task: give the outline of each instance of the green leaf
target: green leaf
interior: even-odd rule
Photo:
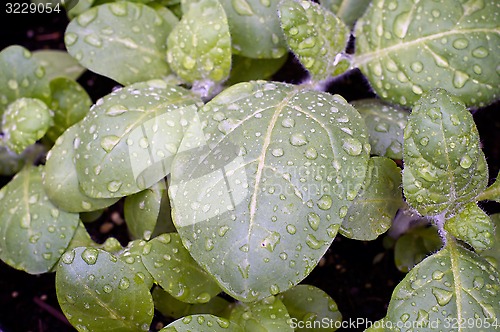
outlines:
[[[384,157],[373,157],[369,159],[368,168],[368,173],[363,184],[362,189],[350,207],[346,216],[345,216],[340,229],[340,233],[349,238],[360,240],[373,240],[388,230],[391,226],[396,213],[403,203],[401,187],[401,171],[392,160]]]
[[[119,254],[118,259],[126,263],[130,270],[134,272],[137,277],[141,278],[144,282],[147,288],[149,289],[153,286],[154,282],[153,276],[149,272],[146,267],[143,263],[142,256],[144,248],[147,244],[147,242],[143,240],[133,240],[135,241],[130,241],[126,248]]]
[[[0,147],[0,175],[5,176],[13,175],[17,173],[22,168],[25,163],[25,160],[22,155],[19,155],[15,153],[2,144]]]
[[[84,118],[92,104],[92,101],[86,91],[75,81],[64,77],[54,79],[50,82],[51,94],[51,100],[50,107],[54,114],[53,120],[54,124],[47,132],[46,136],[54,142],[65,130]]]
[[[494,183],[485,190],[480,194],[478,195],[477,200],[492,200],[500,203],[500,173],[499,173]]]
[[[44,67],[46,79],[50,81],[59,77],[65,77],[73,80],[77,79],[85,72],[86,68],[82,67],[70,54],[65,51],[57,50],[37,50],[32,53],[34,59],[35,59]]]
[[[145,5],[126,2],[116,2],[98,6],[84,12],[70,22],[65,33],[65,43],[69,53],[85,67],[97,73],[111,78],[124,85],[166,76],[171,72],[165,59],[166,45],[165,41],[171,29],[170,23],[164,21],[162,17],[153,9]]]
[[[500,269],[500,229],[499,231],[500,223],[500,213],[489,216],[494,224],[496,229],[494,243],[493,247],[487,250],[481,251],[481,256],[488,260],[495,268]]]
[[[298,285],[293,288],[286,291],[278,296],[285,306],[292,319],[293,324],[300,324],[306,328],[295,328],[295,331],[335,331],[335,322],[342,322],[342,316],[336,304],[330,296],[320,289],[310,285]],[[327,321],[330,328],[313,328],[320,323]]]
[[[276,297],[272,296],[256,302],[246,303],[238,302],[231,312],[230,316],[230,320],[236,323],[243,328],[243,330],[247,332],[258,331],[295,331],[289,324],[290,317],[284,304]]]
[[[81,123],[80,139],[75,144],[76,166],[81,187],[87,195],[97,198],[121,197],[139,192],[151,186],[170,173],[170,164],[191,124],[196,121],[197,106],[202,102],[189,91],[183,88],[169,85],[159,79],[131,85],[105,96],[96,105]],[[196,131],[192,133],[196,137]]]
[[[401,272],[408,272],[417,264],[421,262],[429,254],[438,250],[442,247],[442,241],[438,234],[436,227],[416,227],[407,232],[397,239],[394,249],[394,258],[396,266]]]
[[[209,302],[201,304],[190,304],[178,300],[160,287],[155,287],[152,294],[155,305],[155,309],[159,311],[164,315],[176,319],[189,315],[200,314],[209,314],[221,317],[225,311],[230,306],[230,302],[218,296],[212,298]]]
[[[98,244],[92,240],[82,221],[78,221],[78,225],[72,238],[67,248],[66,247],[66,251],[79,247],[91,247],[98,246]]]
[[[406,126],[409,114],[405,109],[382,101],[378,99],[366,99],[350,102],[356,108],[363,118],[368,128],[370,145],[372,154],[393,159],[403,159],[403,131]]]
[[[244,330],[236,324],[225,319],[213,315],[207,314],[200,314],[196,315],[192,315],[181,318],[171,323],[167,326],[158,332],[184,332],[199,331],[222,332],[230,331],[233,332],[243,332]]]
[[[86,11],[91,8],[95,1],[97,0],[78,0],[78,2],[73,6],[75,7],[71,6],[73,8],[64,7],[66,8],[68,17],[71,19]],[[76,0],[70,0],[71,3],[74,4]]]
[[[454,94],[459,95],[467,106],[485,106],[500,97],[500,77],[499,73],[500,59],[497,55],[499,51],[500,39],[498,28],[500,19],[497,0],[466,1],[468,0],[418,1],[408,0],[396,1],[375,0],[355,26],[356,46],[356,55],[353,62],[368,78],[377,94],[385,100],[403,105],[413,105],[423,93],[437,87],[443,88]]]
[[[495,229],[494,224],[490,218],[475,202],[471,202],[464,207],[460,212],[444,222],[444,229],[459,239],[464,241],[473,247],[476,251],[482,251],[490,248],[494,245]]]
[[[4,137],[3,138],[6,144],[10,149],[19,154],[29,146],[33,144],[38,140],[43,137],[51,125],[53,125],[53,112],[49,109],[45,103],[40,100],[31,98],[21,98],[9,104],[3,115],[2,124]]]
[[[190,83],[201,81],[221,82],[227,78],[231,69],[231,37],[229,33],[229,28],[225,12],[218,0],[203,0],[192,5],[189,10],[175,27],[167,40],[168,49],[167,54],[167,60],[173,71],[184,80]]]
[[[78,247],[64,254],[58,266],[56,277],[56,289],[58,301],[63,312],[74,327],[79,331],[115,330],[120,331],[148,331],[153,317],[153,303],[151,295],[143,280],[132,273],[128,266],[114,256],[102,250],[95,248]]]
[[[413,268],[395,289],[389,304],[386,322],[390,322],[394,325],[402,322],[419,331],[436,331],[451,328],[446,327],[446,323],[455,322],[476,322],[469,326],[472,329],[480,328],[477,322],[481,322],[486,331],[492,331],[485,324],[494,324],[500,315],[500,309],[498,297],[500,290],[499,272],[488,263],[476,254],[463,248],[450,239],[445,247],[437,253],[427,258]],[[459,327],[456,331],[464,331],[465,329]],[[462,323],[458,323],[462,326],[468,326]]]
[[[0,53],[0,71],[2,74],[0,77],[0,116],[9,104],[19,98],[26,97],[39,99],[46,103],[50,98],[50,92],[49,83],[43,67],[37,60],[33,58],[31,53],[26,49],[20,46],[15,45],[3,49]]]
[[[54,145],[47,155],[46,164],[44,170],[43,183],[44,189],[51,201],[56,205],[62,209],[71,212],[76,212],[95,211],[110,206],[116,202],[118,198],[99,199],[90,197],[85,194],[80,187],[76,171],[74,146],[80,139],[80,128],[78,123],[64,132],[56,141]]]
[[[371,1],[372,0],[321,0],[320,4],[334,13],[338,17],[343,20],[344,23],[350,27],[354,26],[355,21],[361,17],[368,7]]]
[[[280,69],[285,63],[288,57],[288,54],[280,58],[272,59],[255,59],[233,54],[230,76],[224,85],[230,86],[242,82],[261,79],[268,79]]]
[[[403,183],[404,193],[408,203],[422,215],[455,214],[454,210],[474,200],[477,194],[484,190],[487,184],[487,174],[485,158],[479,146],[479,136],[471,114],[467,110],[462,102],[456,97],[441,89],[435,89],[424,95],[415,105],[409,118],[407,126],[404,131],[404,157],[405,167],[403,173]]]
[[[282,0],[279,5],[279,13],[282,27],[287,43],[290,48],[298,58],[301,63],[310,73],[314,81],[322,81],[332,77],[337,67],[338,59],[346,47],[349,36],[349,30],[341,20],[318,4],[305,0],[300,1],[290,0]]]
[[[134,238],[142,238],[146,240],[149,240],[155,228],[159,216],[162,198],[166,191],[165,181],[162,179],[160,182],[145,190],[133,195],[127,196],[124,203],[124,215],[127,225],[128,230]]]
[[[6,185],[0,191],[0,259],[12,267],[34,274],[45,273],[53,267],[66,249],[74,234],[79,222],[78,214],[68,213],[59,209],[50,203],[42,187],[42,166],[38,167],[26,167],[20,172]]]
[[[215,278],[227,293],[241,301],[252,301],[282,292],[296,284],[309,274],[332,242],[350,205],[356,196],[365,177],[369,150],[366,128],[359,114],[341,96],[299,89],[292,85],[258,81],[234,85],[215,97],[200,110],[199,115],[204,127],[205,145],[177,155],[173,164],[169,192],[172,203],[174,224],[194,259]]]
[[[277,8],[279,1],[262,0],[219,0],[227,15],[232,41],[233,53],[246,57],[259,59],[268,58],[282,58],[287,52],[286,43],[281,29],[277,12]]]
[[[206,273],[191,257],[188,251],[183,247],[179,235],[175,233],[163,234],[153,239],[144,246],[142,254],[142,261],[157,283],[164,289],[177,299],[187,303],[205,303],[218,294],[221,290],[211,276]]]

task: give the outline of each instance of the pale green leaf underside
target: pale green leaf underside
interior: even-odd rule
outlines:
[[[217,284],[191,257],[188,251],[183,247],[180,237],[177,233],[169,233],[163,234],[151,240],[144,246],[142,254],[142,260],[147,269],[159,285],[177,299],[189,303],[205,303],[222,291]]]
[[[319,5],[309,1],[303,0],[299,2],[292,0],[280,1],[279,9],[281,24],[283,30],[286,38],[287,44],[303,65],[310,73],[314,81],[321,81],[333,76],[337,63],[335,59],[337,55],[344,51],[349,37],[349,30],[341,20],[331,13]]]
[[[85,67],[97,73],[111,78],[124,85],[156,78],[167,76],[170,72],[165,56],[166,48],[166,39],[171,29],[170,24],[164,20],[155,10],[145,5],[126,2],[116,2],[95,7],[81,14],[70,22],[65,33],[65,43],[69,53]]]
[[[34,59],[35,59],[44,67],[46,76],[48,80],[60,77],[66,77],[73,80],[77,79],[85,72],[86,68],[81,66],[70,54],[65,51],[57,50],[37,50],[32,53]]]
[[[109,253],[99,249],[93,248],[78,247],[67,252],[63,255],[57,269],[56,278],[56,288],[58,301],[64,314],[76,329],[80,331],[96,331],[105,329],[111,331],[148,331],[153,315],[153,303],[151,295],[144,281],[130,270],[127,265]]]
[[[407,232],[397,239],[394,249],[394,260],[397,268],[401,271],[406,273],[411,270],[414,266],[422,261],[429,254],[438,250],[442,247],[442,242],[435,227],[417,227],[419,228],[414,228]]]
[[[84,194],[79,184],[77,174],[75,163],[74,145],[79,139],[79,124],[76,124],[64,132],[56,141],[54,145],[47,155],[46,165],[44,169],[43,186],[45,191],[52,202],[62,209],[71,212],[76,212],[95,211],[110,206],[116,202],[119,198],[103,198],[99,199],[90,197]]]
[[[187,134],[191,124],[196,120],[197,105],[202,102],[184,88],[169,85],[159,79],[131,85],[105,96],[80,123],[80,140],[75,143],[75,156],[79,182],[84,192],[91,197],[100,198],[121,197],[136,193],[151,186],[170,173],[170,162],[181,147],[181,142]],[[196,130],[193,134],[196,140]]]
[[[71,240],[79,222],[79,215],[63,211],[51,204],[43,189],[41,172],[43,167],[27,167],[20,172],[6,185],[0,191],[0,259],[15,268],[34,274],[44,273],[48,271],[54,266],[66,249]]]
[[[338,17],[344,21],[348,26],[352,27],[356,20],[364,13],[371,1],[372,0],[321,0],[320,4],[334,13]]]
[[[500,53],[500,9],[496,0],[471,1],[467,0],[421,1],[416,2],[411,0],[397,1],[375,0],[356,25],[356,55],[353,63],[367,76],[378,95],[391,102],[410,106],[417,101],[421,94],[435,87],[440,87],[460,96],[467,106],[485,106],[500,97],[500,57],[496,56]]]
[[[227,78],[231,69],[231,37],[229,33],[229,28],[226,15],[222,6],[217,0],[204,0],[191,6],[189,11],[185,14],[169,36],[167,42],[168,47],[167,58],[169,64],[174,72],[183,79],[190,83],[207,80],[207,81],[220,82]]]
[[[397,211],[402,206],[401,175],[401,171],[392,160],[384,157],[373,157],[369,160],[368,167],[368,172],[361,190],[345,216],[340,229],[341,234],[349,238],[360,240],[373,240],[388,230],[391,225]]]
[[[356,108],[363,118],[367,126],[369,134],[369,139],[371,147],[371,154],[382,156],[393,159],[403,159],[403,131],[406,126],[409,113],[402,108],[382,101],[378,99],[365,99],[350,102]]]
[[[500,268],[500,213],[498,213],[490,216],[491,219],[496,229],[495,235],[494,244],[492,248],[481,252],[481,256],[484,257],[498,269]]]
[[[230,320],[237,323],[240,326],[246,331],[261,331],[292,332],[294,331],[289,322],[290,316],[284,304],[276,297],[272,296],[259,301],[248,303],[238,302],[233,308],[230,314]]]
[[[424,95],[417,103],[413,109],[404,132],[404,157],[405,167],[403,173],[403,185],[405,196],[409,204],[423,215],[436,215],[444,212],[454,214],[454,210],[467,203],[471,202],[487,186],[487,173],[485,157],[479,146],[479,135],[475,126],[472,116],[460,100],[441,89],[436,89]]]
[[[342,322],[342,316],[336,304],[331,297],[319,288],[309,285],[298,285],[293,288],[286,291],[278,296],[285,306],[291,318],[295,318],[297,322],[303,322],[303,326],[317,326],[319,322],[326,320],[333,323],[329,325],[332,328],[297,328],[294,330],[298,332],[331,331],[335,331],[335,322]]]
[[[412,269],[394,291],[389,306],[385,320],[391,321],[396,326],[397,322],[405,322],[409,324],[419,324],[415,330],[422,331],[436,331],[445,329],[446,319],[449,321],[466,322],[470,319],[482,323],[482,325],[472,325],[472,329],[479,331],[492,331],[486,327],[486,323],[493,324],[500,315],[500,301],[498,295],[500,288],[499,272],[476,254],[463,248],[451,239],[442,250],[424,260]],[[455,331],[464,331],[469,329],[459,328]],[[431,328],[431,323],[438,326],[437,328]]]
[[[209,314],[199,314],[193,315],[186,316],[175,321],[171,323],[167,326],[158,332],[184,332],[199,331],[222,332],[241,332],[246,331],[235,323],[231,322],[226,319],[222,318]]]
[[[365,126],[359,114],[340,96],[298,89],[291,85],[259,81],[237,84],[218,95],[199,112],[207,142],[198,149],[176,156],[172,170],[170,193],[175,224],[186,246],[195,260],[217,279],[223,289],[237,299],[251,301],[284,291],[300,281],[313,269],[335,236],[349,206],[359,190],[365,176],[369,150]],[[270,277],[264,282],[261,278],[262,274]],[[363,172],[353,172],[361,168]]]

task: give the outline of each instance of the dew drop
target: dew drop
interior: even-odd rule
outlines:
[[[296,232],[296,227],[292,225],[290,225],[290,224],[286,226],[286,229],[289,234],[294,235]]]
[[[113,2],[115,3],[111,3],[109,7],[111,12],[115,15],[118,16],[123,16],[127,15],[128,10],[127,9],[127,3],[125,2],[117,2],[119,3]]]
[[[318,240],[314,235],[310,234],[308,234],[305,241],[308,247],[315,250],[319,249],[323,246],[323,242]]]
[[[339,210],[339,216],[340,218],[344,218],[347,215],[348,211],[348,207],[346,206],[342,206]]]
[[[305,157],[310,160],[313,160],[317,158],[318,156],[318,154],[315,148],[314,147],[310,147],[306,149],[305,153]]]
[[[276,295],[280,293],[280,290],[278,285],[274,284],[270,286],[270,292],[272,295]]]
[[[410,65],[410,66],[413,71],[417,73],[419,73],[423,70],[423,66],[422,62],[418,61],[414,62]]]
[[[459,50],[467,48],[469,43],[467,39],[463,38],[459,38],[454,41],[453,44],[452,44],[454,48]]]
[[[128,289],[130,285],[130,282],[128,278],[124,277],[119,281],[119,285],[118,287],[123,290]]]
[[[75,44],[78,38],[78,35],[74,33],[70,32],[67,32],[64,37],[64,41],[67,46],[71,46]]]
[[[88,248],[84,250],[81,255],[82,259],[89,265],[93,265],[96,263],[99,253],[98,249],[94,248]]]
[[[281,123],[284,128],[291,128],[295,126],[295,120],[291,118],[285,118]]]
[[[422,137],[419,142],[420,142],[421,145],[426,146],[428,145],[429,139],[428,137]]]
[[[315,231],[319,228],[320,223],[320,219],[319,215],[313,212],[312,212],[308,214],[307,219],[309,224],[311,228]]]
[[[107,186],[108,191],[111,191],[109,192],[114,193],[118,191],[122,185],[122,182],[118,181],[110,181]]]
[[[294,133],[296,134],[292,134],[290,138],[290,144],[294,146],[302,146],[308,143],[306,136],[302,133]]]
[[[75,255],[75,251],[73,250],[66,252],[62,255],[62,262],[66,264],[71,264],[74,260]]]
[[[120,141],[120,137],[113,135],[108,135],[110,136],[105,136],[101,141],[101,146],[105,151],[109,153]]]
[[[245,0],[232,0],[231,2],[234,10],[236,13],[242,16],[252,16],[255,14],[254,13],[249,3]]]
[[[100,37],[94,34],[88,34],[84,39],[85,42],[91,46],[100,47],[102,46],[102,41]]]
[[[462,168],[466,169],[470,168],[473,162],[472,158],[470,156],[466,155],[464,155],[460,160],[460,162],[459,163]]]
[[[489,51],[484,47],[480,46],[472,51],[472,55],[477,58],[484,58],[488,56],[489,55]]]
[[[403,12],[397,16],[394,21],[393,26],[393,30],[395,35],[399,38],[404,38],[406,35],[412,19],[410,12]]]
[[[325,194],[318,200],[317,205],[320,209],[325,210],[327,210],[331,208],[333,202],[331,196]]]
[[[349,137],[344,140],[342,147],[349,155],[354,156],[360,155],[363,149],[363,147],[360,141],[354,138]]]
[[[276,148],[271,151],[271,152],[274,157],[280,157],[284,155],[284,150],[281,148]]]
[[[117,104],[115,104],[108,108],[105,112],[106,115],[111,116],[118,116],[128,111],[128,109],[124,106]]]
[[[198,303],[208,303],[211,299],[211,297],[209,293],[208,293],[205,292],[198,295],[195,300]]]
[[[453,81],[453,85],[458,89],[462,88],[466,83],[469,80],[470,76],[462,71],[457,70],[454,72]]]
[[[435,287],[432,288],[432,293],[436,299],[437,302],[440,306],[444,306],[448,304],[453,296],[453,292],[439,288]]]
[[[103,286],[103,291],[106,293],[110,293],[112,292],[112,288],[111,286],[106,284],[106,285]]]
[[[229,229],[229,227],[227,226],[221,226],[218,230],[218,235],[222,237],[226,234]]]

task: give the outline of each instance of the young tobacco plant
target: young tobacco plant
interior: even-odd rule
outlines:
[[[0,258],[13,267],[34,274],[56,271],[57,296],[64,314],[78,331],[149,331],[155,308],[175,320],[161,331],[300,331],[326,319],[331,332],[341,325],[342,316],[332,298],[318,288],[300,283],[318,263],[338,233],[353,239],[373,240],[390,228],[404,234],[396,241],[396,265],[409,272],[394,291],[386,316],[369,330],[493,330],[497,329],[500,312],[499,248],[494,239],[498,214],[490,217],[476,205],[481,200],[500,201],[500,179],[487,188],[487,165],[469,109],[485,106],[499,98],[500,7],[495,0],[467,1],[325,1],[320,4],[296,0],[84,1],[71,5],[65,41],[68,52],[41,51],[32,53],[17,45],[0,51],[0,112],[2,116],[1,172],[15,177],[0,190]],[[92,241],[83,224],[123,198],[125,220],[133,240],[124,248],[112,237],[101,245]],[[345,99],[322,91],[332,79],[352,68],[361,69],[380,99],[357,101],[350,105]],[[91,105],[89,97],[75,80],[85,68],[108,77],[123,85]],[[290,49],[311,76],[301,85],[267,81],[285,62]],[[417,214],[433,227],[409,229],[396,216],[397,212]],[[353,34],[356,38],[354,52],[346,47]],[[392,160],[404,160],[403,172]],[[39,157],[47,152],[45,163]]]

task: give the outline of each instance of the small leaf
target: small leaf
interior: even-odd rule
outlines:
[[[73,80],[77,79],[85,72],[86,68],[82,67],[70,54],[65,51],[57,50],[37,50],[32,53],[34,59],[35,59],[44,67],[47,80],[51,81],[52,80],[59,77],[65,77]]]
[[[480,194],[478,195],[477,200],[492,200],[497,202],[500,203],[500,173],[499,173],[494,183],[485,190]]]
[[[88,112],[92,102],[86,91],[75,81],[64,77],[54,79],[50,82],[51,94],[51,100],[50,107],[54,114],[53,120],[54,122],[53,126],[48,130],[46,136],[54,142],[66,129],[83,119]]]
[[[114,2],[89,9],[71,21],[66,30],[65,37],[65,43],[69,53],[85,67],[97,73],[111,78],[124,85],[166,76],[171,72],[165,60],[166,46],[165,42],[171,28],[170,23],[164,21],[162,17],[153,9],[145,5],[126,2]]]
[[[272,59],[255,59],[233,54],[230,76],[224,85],[230,86],[241,82],[252,81],[250,80],[268,79],[280,69],[285,63],[288,57],[287,55],[280,58]]]
[[[95,211],[110,206],[116,202],[118,198],[106,198],[99,199],[90,197],[85,194],[80,187],[78,180],[74,157],[75,159],[74,146],[80,141],[79,124],[76,124],[64,132],[56,141],[54,145],[47,155],[46,164],[44,170],[43,183],[44,189],[51,201],[56,205],[62,209],[71,212]]]
[[[205,303],[218,294],[221,290],[216,283],[191,257],[189,253],[182,245],[179,235],[175,233],[163,234],[153,239],[144,246],[142,254],[142,261],[157,283],[174,297],[179,300],[189,303]]]
[[[310,285],[298,285],[277,296],[285,306],[294,324],[301,326],[312,326],[312,328],[296,328],[295,331],[336,331],[334,327],[336,322],[342,323],[342,316],[336,304],[330,296],[320,289]],[[323,325],[321,322],[328,322],[329,328],[314,328],[314,326]]]
[[[231,67],[231,37],[229,33],[229,28],[225,12],[218,0],[203,0],[189,7],[189,11],[185,14],[169,36],[167,42],[168,47],[167,58],[169,64],[174,72],[187,82],[192,83],[196,81],[205,81],[220,82],[224,80],[228,77]]]
[[[158,183],[147,189],[138,193],[126,197],[124,204],[124,215],[127,225],[128,230],[134,238],[149,240],[155,228],[159,216],[162,198],[166,191],[165,181],[162,179]]]
[[[494,245],[490,249],[480,252],[481,256],[488,260],[498,270],[500,267],[500,213],[490,215],[491,220],[495,226],[496,231],[495,234]]]
[[[118,259],[126,263],[130,270],[135,273],[135,276],[143,280],[147,288],[149,289],[153,286],[154,282],[153,276],[149,272],[146,267],[143,263],[142,256],[145,245],[146,246],[147,242],[143,240],[135,240],[129,242],[127,246],[124,250],[119,253]]]
[[[371,1],[372,0],[321,0],[320,3],[321,5],[330,10],[338,17],[344,21],[347,26],[351,27],[354,25],[355,21],[361,17],[368,7]]]
[[[244,330],[238,325],[223,318],[208,314],[197,314],[183,317],[171,323],[167,326],[158,332],[183,332],[200,331],[221,332],[225,332],[229,331],[234,332],[243,332]]]
[[[334,59],[342,53],[346,48],[349,35],[349,30],[341,20],[318,4],[305,0],[300,1],[290,0],[282,0],[279,5],[279,12],[282,28],[286,38],[287,43],[290,48],[298,58],[303,66],[309,71],[314,81],[322,81],[332,77],[337,65],[338,61]]]
[[[9,104],[3,115],[2,124],[4,137],[3,138],[6,144],[10,149],[19,154],[29,146],[33,144],[38,140],[43,137],[49,128],[53,123],[53,113],[41,100],[30,98],[21,98]]]
[[[419,99],[421,94],[439,86],[460,97],[467,106],[485,106],[500,97],[500,84],[498,48],[500,44],[498,5],[497,0],[465,1],[448,0],[438,1],[421,1],[405,0],[395,1],[375,0],[355,26],[356,46],[356,54],[353,62],[368,78],[377,94],[386,101],[411,106]]]
[[[84,224],[82,223],[84,222],[79,221],[78,225],[72,239],[71,240],[66,250],[67,251],[79,247],[94,247],[99,245],[91,239],[90,235],[86,229]]]
[[[243,56],[256,59],[271,58],[275,59],[283,57],[287,52],[286,45],[277,14],[277,8],[279,1],[261,0],[219,0],[227,15],[232,42],[233,53]]]
[[[119,331],[148,331],[153,317],[153,303],[151,295],[143,280],[133,274],[126,264],[119,260],[114,256],[102,250],[95,248],[78,247],[64,253],[58,266],[56,277],[56,289],[58,301],[63,312],[74,327],[79,331],[115,330]]]
[[[405,197],[410,205],[423,215],[436,215],[445,213],[453,215],[455,210],[474,200],[477,195],[485,189],[487,182],[487,175],[485,157],[479,146],[479,136],[471,114],[460,100],[441,89],[436,89],[424,95],[415,105],[404,132],[404,157],[405,167],[403,173],[403,185]]]
[[[25,48],[16,45],[5,48],[0,53],[0,71],[2,74],[0,77],[0,116],[9,104],[17,99],[24,97],[31,98],[35,98],[47,103],[50,98],[50,92],[49,83],[43,67],[37,60],[33,58],[31,53]]]
[[[73,18],[86,11],[91,8],[95,1],[96,2],[98,1],[96,0],[78,0],[77,2],[74,0],[70,0],[66,2],[68,2],[72,5],[68,7],[64,6],[67,12],[68,18],[72,19]]]
[[[412,269],[394,290],[389,306],[387,317],[383,320],[394,325],[402,322],[419,331],[430,330],[428,331],[442,330],[447,322],[467,322],[471,319],[475,322],[482,322],[482,326],[495,323],[500,314],[500,308],[497,295],[500,291],[500,285],[499,272],[488,263],[475,253],[463,248],[450,239],[445,247],[440,251],[424,260]],[[478,328],[480,325],[471,325],[471,328]]]
[[[104,97],[81,123],[80,139],[75,145],[76,166],[80,184],[85,194],[97,198],[121,197],[139,192],[151,186],[170,173],[170,164],[174,156],[181,147],[181,142],[187,134],[189,128],[197,119],[197,106],[202,102],[189,91],[183,88],[169,85],[159,79],[131,85]],[[201,137],[195,132],[190,133],[195,139]]]
[[[409,112],[398,106],[389,104],[378,99],[366,99],[350,102],[356,108],[363,118],[368,128],[370,145],[372,154],[393,159],[403,159],[403,131],[407,123]]]
[[[373,157],[369,159],[368,168],[368,173],[366,177],[361,190],[353,202],[344,218],[340,231],[341,234],[349,238],[360,240],[373,240],[388,230],[391,226],[396,213],[403,204],[401,186],[401,171],[393,161],[384,157]]]
[[[365,177],[369,150],[366,128],[359,114],[341,96],[300,89],[288,84],[258,81],[237,84],[227,89],[209,102],[199,112],[200,120],[204,125],[205,145],[176,155],[172,167],[170,191],[174,223],[186,247],[197,262],[215,278],[226,292],[237,299],[245,302],[257,300],[282,292],[296,284],[308,275],[320,259],[336,235],[341,223],[358,192]],[[262,275],[268,276],[264,281]]]
[[[284,304],[275,296],[271,296],[257,302],[245,303],[240,302],[235,305],[230,314],[230,320],[236,323],[246,331],[293,331],[293,329],[289,323],[290,317]]]
[[[471,202],[464,207],[459,213],[447,220],[444,225],[444,229],[459,239],[464,241],[473,247],[476,251],[482,251],[490,248],[494,245],[495,229],[494,224],[488,215],[484,211],[479,208],[475,202]]]
[[[397,239],[394,249],[394,258],[396,266],[401,272],[408,272],[416,265],[422,261],[428,255],[438,250],[442,247],[442,242],[435,227],[415,227]]]
[[[6,185],[0,191],[0,259],[12,267],[34,274],[44,273],[50,270],[56,263],[70,242],[78,225],[79,219],[78,214],[69,213],[61,210],[51,204],[42,187],[42,178],[41,174],[43,167],[26,167],[19,173]]]
[[[5,176],[9,176],[14,175],[21,170],[24,165],[38,159],[42,155],[46,153],[45,147],[40,144],[36,144],[32,145],[27,148],[20,154],[15,153],[9,149],[1,142],[0,145],[0,175]]]

